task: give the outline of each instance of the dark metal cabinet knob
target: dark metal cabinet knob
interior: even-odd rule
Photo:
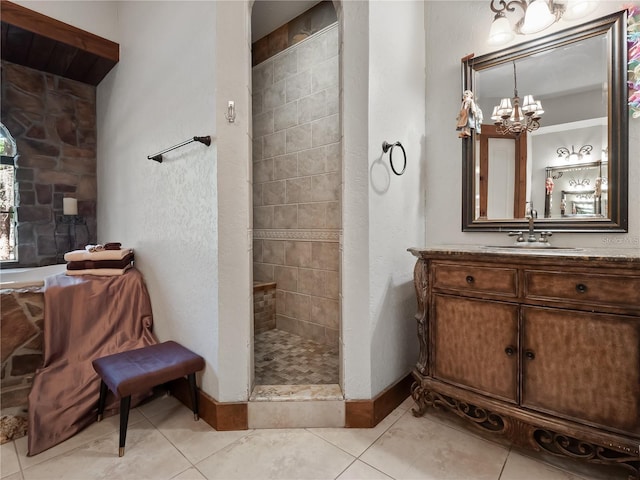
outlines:
[[[528,360],[532,360],[535,358],[535,354],[534,352],[530,350],[526,350],[525,352],[525,356]]]
[[[510,345],[505,348],[505,352],[507,356],[513,356],[516,350],[516,347]]]
[[[469,275],[467,276],[466,277],[466,282],[469,284],[473,284],[475,280],[473,276]]]
[[[584,293],[588,290],[587,285],[581,283],[576,285],[576,291],[579,293]]]

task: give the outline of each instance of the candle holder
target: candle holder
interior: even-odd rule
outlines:
[[[65,214],[56,216],[56,224],[54,234],[55,236],[56,252],[59,259],[60,256],[64,257],[65,252],[77,249],[77,227],[84,228],[88,240],[89,233],[87,224],[85,219],[83,216],[75,215],[63,215]],[[68,240],[67,244],[61,246],[58,240],[65,236]],[[60,230],[59,226],[62,226],[62,233]],[[64,250],[62,252],[60,247]],[[68,249],[64,249],[68,246]]]

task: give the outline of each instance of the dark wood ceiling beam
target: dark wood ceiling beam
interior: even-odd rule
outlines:
[[[85,51],[115,62],[119,62],[119,45],[114,42],[39,13],[6,0],[1,0],[0,5],[2,22],[10,24]]]

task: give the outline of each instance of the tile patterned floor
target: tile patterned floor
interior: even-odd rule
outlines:
[[[274,479],[324,479],[347,480],[355,479],[544,480],[626,480],[626,475],[617,470],[597,467],[553,457],[535,455],[483,437],[461,426],[450,415],[429,413],[418,419],[411,414],[412,400],[408,399],[373,429],[315,428],[250,430],[227,432],[217,432],[201,420],[194,423],[191,411],[172,397],[161,397],[131,411],[125,457],[118,458],[118,417],[109,417],[102,422],[93,424],[72,438],[34,457],[26,457],[27,441],[25,437],[1,446],[1,480],[64,479],[101,480],[151,479],[155,480]]]
[[[338,360],[339,356],[337,347],[330,347],[326,345],[318,344],[299,336],[279,329],[273,329],[255,335],[255,385],[295,385],[318,384],[339,384]]]

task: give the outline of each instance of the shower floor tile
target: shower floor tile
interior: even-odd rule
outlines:
[[[339,376],[338,363],[339,355],[338,348],[316,343],[294,334],[278,329],[273,329],[255,335],[255,385],[296,385],[319,384],[339,384]]]

